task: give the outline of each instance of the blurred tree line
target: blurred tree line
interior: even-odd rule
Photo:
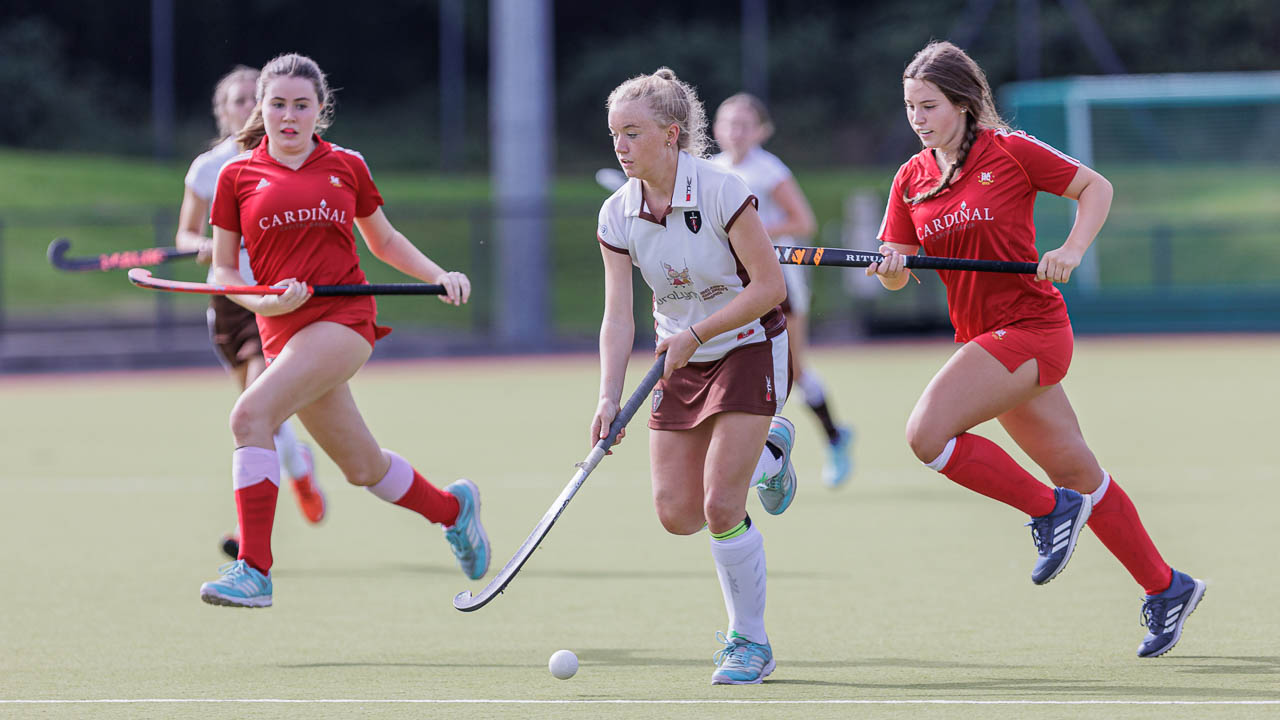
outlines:
[[[439,4],[420,0],[383,0],[358,6],[334,1],[226,0],[210,3],[174,2],[179,157],[184,159],[211,139],[210,95],[215,79],[238,63],[260,66],[280,51],[311,54],[329,74],[340,104],[331,137],[365,152],[375,167],[433,167],[437,160]],[[819,0],[797,3],[769,2],[768,99],[780,132],[770,145],[793,165],[894,164],[917,146],[901,114],[900,72],[912,55],[931,38],[949,38],[976,3],[965,0],[920,0],[914,3]],[[94,3],[71,0],[6,0],[0,12],[0,145],[144,155],[151,150],[151,4],[146,0]],[[602,105],[608,92],[625,78],[667,65],[698,88],[709,109],[741,87],[740,0],[707,0],[698,4],[653,0],[638,10],[583,0],[554,1],[557,161],[562,171],[612,163]],[[1085,0],[1128,73],[1280,70],[1280,1],[1250,0],[1187,3],[1170,0]],[[488,1],[464,0],[467,166],[476,171],[487,169]],[[1039,0],[1040,70],[1044,77],[1102,72],[1061,2]],[[1018,78],[1016,0],[996,0],[968,49],[985,68],[994,87]]]

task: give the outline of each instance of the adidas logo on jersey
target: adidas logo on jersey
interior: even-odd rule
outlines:
[[[265,187],[269,186],[271,184],[264,178],[260,180],[255,189],[260,190]]]

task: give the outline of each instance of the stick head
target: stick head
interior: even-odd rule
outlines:
[[[455,596],[453,603],[455,608],[466,613],[477,609],[486,603],[477,601],[470,591],[462,591]]]
[[[151,271],[141,268],[133,268],[128,271],[128,278],[133,285],[145,288],[152,288],[156,286],[151,282],[152,278]]]
[[[58,238],[50,243],[47,252],[47,256],[51,264],[57,265],[68,250],[71,244],[69,239],[65,238]]]

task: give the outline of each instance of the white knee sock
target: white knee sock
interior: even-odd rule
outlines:
[[[300,444],[288,421],[284,421],[277,430],[274,436],[274,440],[284,473],[293,478],[297,478],[307,474],[309,467],[299,448]]]
[[[1099,487],[1091,494],[1092,506],[1096,508],[1103,498],[1111,482],[1110,474],[1103,470],[1103,480]]]
[[[763,481],[766,481],[781,472],[784,466],[782,458],[775,457],[767,446],[762,449],[762,452],[752,477],[752,484],[756,484]]]
[[[763,620],[766,596],[766,564],[762,536],[753,524],[744,534],[727,540],[711,539],[711,550],[721,585],[729,618],[728,630],[757,643],[769,643]]]
[[[806,404],[812,407],[822,405],[825,401],[825,389],[821,378],[815,371],[807,367],[796,381],[804,393]]]

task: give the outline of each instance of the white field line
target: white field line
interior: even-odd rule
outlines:
[[[0,699],[0,705],[117,704],[443,704],[580,705],[956,705],[1064,706],[1077,705],[1172,706],[1225,706],[1280,705],[1280,699],[1246,700],[979,700],[953,699],[837,699],[815,700],[729,699],[611,699],[590,700],[560,699],[364,699],[349,698],[315,699],[259,698],[127,698],[123,699]]]

